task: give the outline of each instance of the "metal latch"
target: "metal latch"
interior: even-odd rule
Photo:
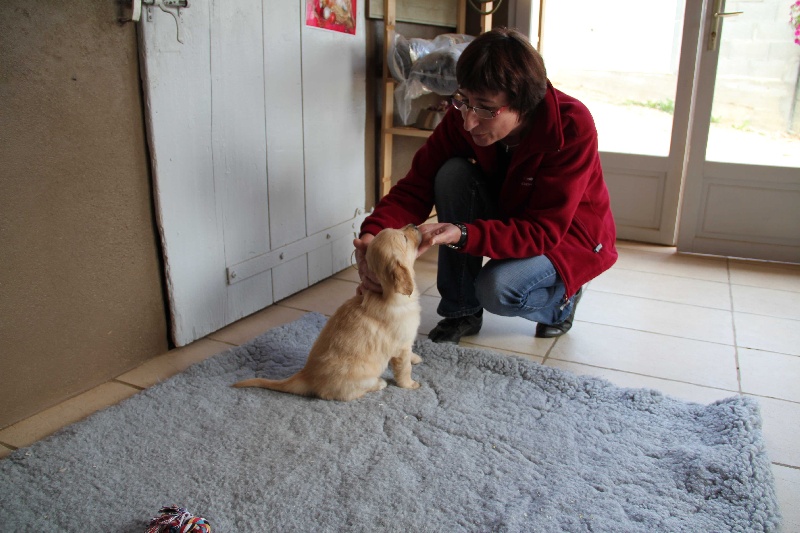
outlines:
[[[181,29],[181,9],[189,8],[189,0],[130,0],[131,18],[121,19],[121,22],[127,22],[131,21],[136,22],[140,21],[143,6],[147,6],[147,20],[152,21],[152,16],[153,7],[157,7],[162,11],[172,16],[176,22],[177,32],[177,41],[183,44]]]

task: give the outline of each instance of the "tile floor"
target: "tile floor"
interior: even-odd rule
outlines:
[[[461,340],[463,345],[489,348],[580,374],[598,375],[620,386],[653,388],[683,400],[706,403],[737,394],[756,397],[761,405],[765,436],[784,517],[784,532],[800,532],[800,404],[800,265],[783,265],[713,257],[676,254],[673,248],[621,242],[619,263],[587,286],[571,333],[559,339],[535,339],[532,335],[534,325],[523,320],[486,315],[481,333]],[[341,302],[353,295],[358,278],[352,268],[185,347],[173,350],[101,386],[0,431],[0,458],[108,405],[112,405],[212,355],[245,342],[268,329],[291,321],[311,310],[331,315]],[[435,310],[439,297],[435,284],[436,266],[435,250],[419,259],[416,270],[424,310],[419,334],[426,335],[438,320]]]

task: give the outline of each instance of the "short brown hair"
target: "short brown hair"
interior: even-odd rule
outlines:
[[[509,107],[525,118],[530,116],[544,97],[547,87],[546,71],[542,57],[534,48],[523,34],[516,30],[505,28],[496,28],[480,35],[465,48],[457,62],[456,77],[459,88],[480,92],[504,92],[509,96]]]

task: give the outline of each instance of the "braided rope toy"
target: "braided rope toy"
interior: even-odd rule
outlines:
[[[186,511],[186,509],[174,506],[160,508],[160,516],[152,518],[145,533],[211,533],[211,525],[203,518],[197,517]]]

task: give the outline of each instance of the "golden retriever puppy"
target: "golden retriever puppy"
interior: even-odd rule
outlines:
[[[411,365],[423,360],[411,350],[420,323],[421,309],[414,279],[413,265],[422,236],[413,224],[401,229],[384,229],[372,240],[367,249],[366,262],[380,282],[383,294],[366,291],[345,302],[328,321],[313,345],[304,368],[291,377],[281,380],[251,379],[236,383],[234,387],[259,387],[329,400],[348,401],[362,397],[365,393],[384,389],[388,383],[380,377],[390,363],[398,386],[415,389],[420,386],[411,377]]]

